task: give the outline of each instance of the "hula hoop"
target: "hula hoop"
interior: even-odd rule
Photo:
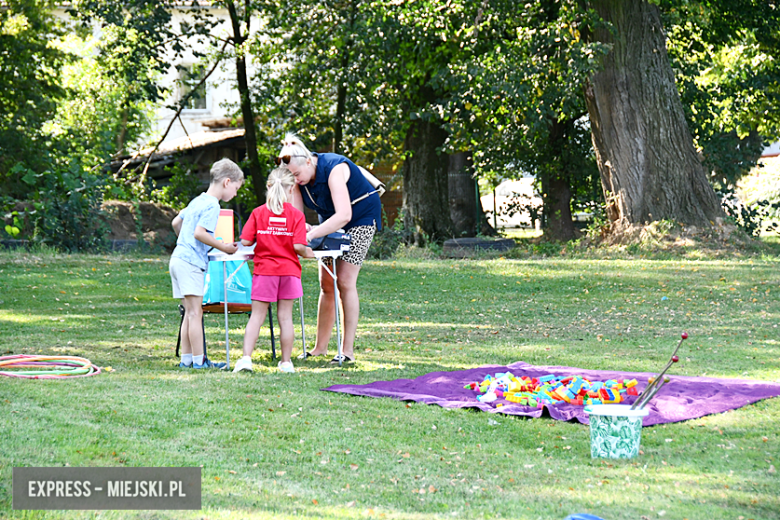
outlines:
[[[88,359],[72,356],[12,355],[14,356],[0,356],[0,369],[9,368],[30,368],[39,370],[26,370],[0,371],[0,376],[30,379],[59,379],[79,377],[86,377],[99,374],[102,370],[97,366],[92,364]]]

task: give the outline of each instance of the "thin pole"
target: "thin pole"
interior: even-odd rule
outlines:
[[[479,235],[480,227],[480,207],[479,186],[477,177],[474,178],[475,192],[475,231],[474,235],[475,237]]]
[[[493,193],[493,211],[494,229],[498,230],[497,225],[497,210],[498,210],[496,206],[496,191],[494,186]]]
[[[341,368],[343,355],[343,347],[340,326],[340,314],[339,305],[340,299],[337,284],[337,275],[336,268],[337,258],[333,257],[333,273],[334,287],[335,309],[335,313],[337,332],[337,348],[339,363]]]
[[[228,304],[227,289],[228,285],[227,272],[227,262],[222,262],[223,266],[224,294],[223,292],[224,304],[225,332],[226,336],[225,342],[226,354],[226,370],[230,370],[229,349],[229,334],[228,311]]]
[[[303,300],[303,296],[301,296],[298,301],[299,305],[301,324],[301,332],[302,342],[303,354],[303,358],[306,359],[306,349],[305,328],[304,321]]]

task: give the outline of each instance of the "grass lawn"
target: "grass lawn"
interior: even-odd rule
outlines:
[[[362,316],[358,331],[357,364],[340,369],[320,361],[296,362],[297,374],[279,374],[271,361],[267,329],[262,330],[253,374],[199,373],[178,369],[173,354],[180,317],[170,292],[166,256],[91,256],[1,252],[0,257],[0,354],[76,354],[112,371],[93,377],[63,381],[0,379],[0,518],[369,518],[476,518],[559,519],[584,511],[607,519],[780,519],[780,399],[771,399],[725,414],[643,430],[642,454],[634,460],[595,460],[590,457],[588,426],[543,418],[534,420],[319,391],[329,385],[414,377],[436,370],[453,370],[518,361],[611,370],[656,371],[664,365],[683,330],[690,334],[671,373],[780,381],[780,262],[777,257],[757,254],[719,259],[600,257],[461,260],[402,259],[366,262],[360,280]],[[13,466],[203,466],[202,511],[101,511],[12,512],[11,478]],[[308,261],[303,268],[307,338],[314,338],[317,285],[315,265]],[[206,316],[206,329],[211,358],[224,361],[222,316]],[[231,317],[232,361],[238,358],[246,316]],[[295,355],[301,351],[298,328]]]

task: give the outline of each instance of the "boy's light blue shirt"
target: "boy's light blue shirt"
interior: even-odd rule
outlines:
[[[183,222],[172,257],[177,257],[206,271],[208,264],[208,252],[211,247],[195,239],[194,234],[197,226],[201,226],[213,236],[216,228],[220,212],[219,199],[204,192],[194,199],[190,203],[179,215]]]

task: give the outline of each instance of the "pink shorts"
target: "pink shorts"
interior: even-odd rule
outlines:
[[[303,295],[301,279],[295,276],[280,276],[254,275],[252,285],[251,299],[256,301],[269,302],[276,302],[279,300],[291,300],[299,298]]]

